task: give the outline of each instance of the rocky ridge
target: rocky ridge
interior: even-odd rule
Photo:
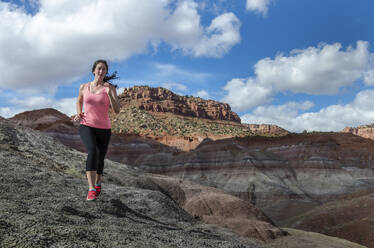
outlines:
[[[186,116],[165,112],[155,112],[143,110],[138,108],[135,103],[127,103],[126,105],[122,105],[120,113],[116,115],[111,114],[113,132],[125,136],[134,134],[152,139],[166,145],[175,147],[183,151],[188,151],[196,148],[205,138],[216,140],[234,137],[240,137],[260,135],[261,136],[280,136],[288,134],[288,131],[274,125],[254,125],[242,124],[230,121],[215,120]]]

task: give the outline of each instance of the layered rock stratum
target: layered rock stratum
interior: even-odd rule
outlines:
[[[61,144],[40,132],[16,125],[12,122],[0,119],[0,167],[2,196],[0,200],[0,247],[235,247],[240,248],[249,247],[254,248],[277,247],[281,243],[283,247],[327,247],[341,248],[346,247],[363,247],[356,244],[319,235],[312,238],[304,233],[289,228],[290,235],[273,225],[268,217],[251,204],[229,195],[220,190],[194,184],[183,180],[145,173],[126,165],[106,160],[106,172],[104,176],[103,193],[96,202],[87,202],[85,198],[87,190],[84,168],[85,155]]]
[[[254,204],[260,208],[278,224],[295,215],[301,214],[317,206],[341,196],[365,189],[374,189],[374,174],[371,168],[374,162],[374,141],[349,134],[337,133],[313,133],[309,134],[292,134],[281,137],[251,137],[202,142],[194,151],[174,155],[162,153],[145,155],[137,159],[137,166],[149,172],[158,173],[193,181],[197,183],[222,189],[226,192],[239,197]]]

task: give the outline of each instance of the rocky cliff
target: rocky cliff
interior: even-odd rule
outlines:
[[[321,248],[327,246],[337,248],[349,247],[357,248],[362,246],[342,240],[333,239],[326,236],[318,235],[311,238],[310,234],[290,229],[290,235],[276,227],[262,212],[251,204],[229,195],[220,190],[193,184],[187,181],[149,174],[128,166],[106,160],[106,170],[103,186],[103,193],[96,202],[87,202],[85,198],[87,190],[84,168],[85,155],[56,142],[52,138],[31,129],[17,126],[12,122],[0,119],[0,172],[2,176],[0,183],[2,195],[0,199],[0,247],[218,247],[255,248],[278,247],[295,248],[300,246]]]
[[[226,138],[258,135],[265,136],[279,136],[288,134],[288,131],[274,125],[256,125],[240,124],[240,119],[236,113],[231,111],[230,105],[210,100],[204,100],[198,97],[186,96],[180,96],[164,88],[153,88],[146,86],[137,86],[130,88],[126,88],[123,93],[119,96],[121,104],[121,110],[119,114],[111,114],[113,132],[124,135],[135,134],[144,137],[148,137],[166,145],[173,146],[181,150],[186,151],[194,149],[203,139],[208,138],[213,140]]]
[[[184,116],[203,118],[215,120],[225,120],[240,123],[240,117],[234,112],[232,112],[230,106],[227,104],[211,100],[204,100],[198,97],[189,96],[181,96],[174,93],[167,89],[159,87],[160,88],[154,88],[147,86],[135,86],[131,88],[125,88],[122,94],[118,95],[122,106],[129,104],[131,102],[135,102],[137,107],[140,109],[155,112],[166,112]]]

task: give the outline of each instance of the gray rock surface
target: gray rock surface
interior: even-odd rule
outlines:
[[[206,225],[195,220],[172,200],[161,192],[143,189],[136,186],[137,177],[143,173],[114,162],[106,161],[107,173],[103,193],[96,202],[89,202],[85,200],[87,189],[83,168],[85,155],[56,142],[51,138],[27,128],[13,127],[8,121],[0,120],[0,186],[1,190],[0,207],[0,247],[238,247],[264,247],[261,243],[255,240],[245,239],[225,229],[213,226]]]

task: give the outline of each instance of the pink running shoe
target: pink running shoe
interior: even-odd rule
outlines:
[[[100,195],[101,191],[101,184],[100,186],[96,185],[95,184],[96,196],[97,197]]]
[[[87,201],[92,201],[96,200],[96,191],[90,190],[89,189],[87,197]]]

